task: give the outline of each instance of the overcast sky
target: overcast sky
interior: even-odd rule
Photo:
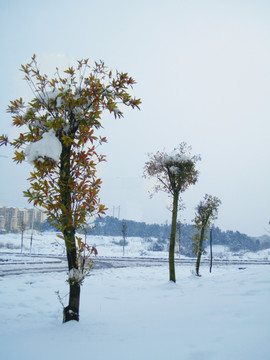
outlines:
[[[165,149],[169,152],[183,140],[191,145],[194,154],[201,154],[202,160],[198,165],[200,172],[198,184],[187,189],[183,196],[186,208],[179,218],[189,223],[194,217],[194,209],[205,193],[218,196],[222,202],[216,224],[223,230],[236,230],[255,236],[268,233],[270,216],[270,148],[269,144],[270,112],[270,2],[266,0],[200,0],[132,1],[126,0],[28,1],[0,1],[1,55],[0,111],[1,117],[0,133],[12,133],[11,118],[6,112],[9,101],[19,97],[28,99],[29,91],[19,69],[35,52],[42,71],[49,72],[56,67],[63,68],[82,58],[102,59],[107,66],[129,73],[137,82],[133,93],[142,100],[141,110],[127,111],[124,119],[104,118],[103,123],[108,142],[102,149],[108,160],[99,171],[103,181],[102,200],[109,209],[107,215],[113,215],[113,207],[120,208],[120,218],[132,219],[149,223],[163,223],[171,218],[166,194],[157,194],[150,200],[147,191],[149,187],[142,178],[144,164],[147,159],[147,153]],[[27,203],[21,192],[28,187],[26,179],[30,170],[30,165],[12,165],[11,151],[1,148],[0,153],[1,176],[0,205],[24,207]]]

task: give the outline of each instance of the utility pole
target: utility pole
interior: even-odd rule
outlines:
[[[119,221],[120,218],[120,206],[116,207],[117,206],[113,206],[113,217],[116,217],[118,218]],[[116,212],[118,209],[118,217],[117,217],[117,213]]]

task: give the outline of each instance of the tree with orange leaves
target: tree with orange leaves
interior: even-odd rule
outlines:
[[[70,287],[69,304],[64,308],[63,321],[79,320],[80,287],[85,276],[87,264],[81,258],[86,249],[89,254],[95,253],[95,249],[86,246],[76,234],[77,229],[83,229],[87,223],[89,217],[104,214],[105,206],[100,204],[98,196],[101,184],[101,179],[97,178],[96,169],[97,164],[105,160],[105,156],[97,154],[96,147],[106,141],[106,138],[96,136],[95,131],[101,128],[101,115],[106,110],[113,114],[116,119],[122,117],[123,113],[119,105],[123,104],[132,108],[139,108],[140,100],[131,96],[130,92],[135,82],[127,73],[109,71],[102,61],[89,66],[89,60],[78,61],[76,68],[70,67],[61,75],[57,67],[55,77],[50,79],[46,74],[41,74],[34,54],[30,63],[21,66],[22,72],[34,95],[33,99],[26,105],[22,98],[10,102],[8,112],[12,114],[14,126],[21,128],[21,134],[14,140],[10,140],[4,135],[0,137],[0,145],[10,144],[14,149],[14,161],[18,162],[27,161],[33,165],[33,170],[30,175],[30,187],[24,193],[29,202],[44,209],[49,221],[60,229],[65,244],[68,263],[69,275],[68,279]]]

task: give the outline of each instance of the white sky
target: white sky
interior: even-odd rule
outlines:
[[[106,65],[128,73],[136,79],[135,95],[142,100],[141,111],[127,111],[124,120],[104,119],[104,133],[110,142],[103,146],[102,152],[106,154],[108,162],[102,165],[100,172],[103,180],[102,200],[109,208],[108,215],[113,215],[113,207],[121,206],[120,217],[151,223],[170,221],[171,214],[167,209],[167,196],[160,194],[149,200],[142,174],[147,153],[165,149],[170,151],[184,140],[191,145],[195,154],[201,154],[202,160],[199,165],[200,175],[197,185],[187,190],[183,196],[186,207],[180,218],[189,222],[194,216],[194,209],[206,193],[217,196],[223,201],[216,224],[224,230],[236,230],[252,235],[262,235],[269,230],[268,222],[270,218],[269,204],[270,164],[269,129],[270,107],[270,2],[266,0],[181,0],[151,1],[106,0],[48,1],[44,2],[12,0],[8,2],[0,1],[1,57],[0,111],[1,119],[0,133],[11,133],[11,118],[6,112],[9,101],[19,97],[27,98],[29,91],[19,70],[20,64],[26,64],[35,52],[44,72],[74,64],[77,59],[87,58],[104,60]],[[8,158],[0,157],[1,172],[0,203],[7,206],[23,206],[27,204],[21,192],[27,188],[27,177],[30,165],[16,165]],[[9,150],[1,148],[0,155],[10,156]]]

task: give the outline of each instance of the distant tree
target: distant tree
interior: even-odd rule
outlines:
[[[21,233],[21,254],[23,251],[23,244],[24,236],[24,232],[26,229],[26,225],[22,219],[21,225],[20,223],[19,229]]]
[[[199,276],[199,271],[201,256],[204,250],[203,247],[203,241],[205,240],[206,236],[207,229],[209,229],[212,221],[217,218],[218,208],[221,202],[217,197],[206,194],[203,201],[200,202],[196,209],[196,215],[194,220],[195,226],[196,231],[193,237],[193,252],[197,255],[196,268],[196,275]]]
[[[149,161],[145,163],[144,172],[144,178],[155,178],[158,180],[154,190],[156,192],[161,190],[169,194],[173,198],[172,213],[172,218],[170,238],[169,257],[169,277],[170,281],[176,282],[174,260],[176,231],[177,223],[177,217],[180,195],[183,192],[191,185],[196,183],[198,178],[198,171],[195,167],[197,161],[201,159],[199,155],[190,155],[191,149],[186,143],[182,142],[170,155],[165,152],[158,152],[154,154],[149,154]]]
[[[124,252],[126,243],[127,227],[127,223],[125,222],[122,223],[122,227],[123,243],[123,255],[124,257]]]
[[[0,136],[0,145],[9,143],[15,148],[14,159],[18,164],[27,159],[33,166],[33,170],[29,179],[31,187],[23,194],[36,206],[42,207],[47,215],[48,221],[62,232],[61,236],[65,243],[69,273],[68,279],[70,288],[69,303],[64,309],[63,321],[79,320],[80,287],[87,272],[87,267],[82,257],[85,252],[85,245],[81,238],[76,236],[76,230],[85,228],[89,217],[104,214],[105,206],[100,204],[98,196],[101,184],[101,179],[97,178],[96,169],[97,164],[105,160],[104,155],[98,155],[96,151],[97,146],[107,140],[103,137],[98,137],[93,133],[101,127],[101,115],[105,110],[113,114],[116,119],[122,117],[123,113],[119,106],[121,104],[135,108],[139,108],[140,100],[131,96],[129,92],[135,82],[127,73],[109,71],[102,61],[89,66],[89,60],[77,61],[77,68],[69,67],[62,76],[57,68],[54,78],[49,79],[46,74],[42,75],[34,55],[31,62],[21,67],[25,79],[32,90],[34,98],[26,105],[21,98],[11,102],[8,110],[12,115],[14,126],[21,128],[21,132],[17,139],[9,140],[7,136]],[[88,246],[86,253],[90,255],[96,251]]]

